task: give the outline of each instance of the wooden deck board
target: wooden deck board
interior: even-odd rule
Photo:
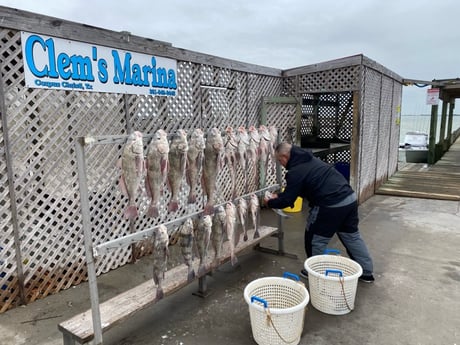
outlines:
[[[433,165],[418,163],[410,163],[406,165],[389,178],[390,179],[377,189],[376,194],[413,197],[443,200],[460,201],[460,137],[444,155],[440,160]]]

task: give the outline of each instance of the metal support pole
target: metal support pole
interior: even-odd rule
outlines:
[[[207,289],[207,284],[206,275],[199,277],[198,282],[198,291],[193,293],[192,294],[199,297],[204,298],[208,296],[209,296],[209,292]]]
[[[85,254],[87,263],[87,268],[89,284],[92,314],[94,337],[94,344],[99,345],[103,344],[100,312],[95,265],[93,254],[93,248],[91,230],[88,189],[86,171],[86,164],[84,152],[84,138],[79,137],[76,141],[76,152],[78,171],[81,205],[83,231],[84,231]]]

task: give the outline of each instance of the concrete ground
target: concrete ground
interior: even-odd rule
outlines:
[[[308,305],[304,327],[300,344],[361,344],[460,345],[460,203],[456,202],[381,196],[374,196],[360,206],[360,229],[374,260],[376,280],[374,284],[359,283],[354,311],[346,315],[336,316],[325,314]],[[303,231],[306,214],[305,209],[284,222],[286,252],[297,254],[298,259],[281,257],[250,250],[239,256],[239,265],[232,267],[229,263],[223,266],[211,277],[207,279],[210,296],[204,299],[192,295],[197,289],[197,283],[193,283],[157,304],[138,313],[128,321],[104,333],[104,344],[129,345],[161,344],[165,345],[240,344],[255,344],[252,336],[248,308],[243,298],[243,291],[248,282],[264,276],[280,276],[286,271],[298,273],[304,263]],[[0,315],[0,345],[53,345],[62,344],[62,335],[57,329],[58,323],[90,308],[88,284],[75,287],[31,304],[14,309]],[[102,301],[151,278],[150,257],[99,277],[98,286]],[[277,225],[277,220],[273,212],[265,209],[262,222],[268,225]],[[273,237],[261,242],[264,247],[278,248]],[[343,250],[335,237],[329,247]]]

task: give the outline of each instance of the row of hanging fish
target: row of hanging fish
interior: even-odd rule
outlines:
[[[128,205],[124,212],[126,218],[133,219],[138,216],[136,201],[141,190],[141,183],[145,180],[145,189],[150,201],[146,216],[153,217],[158,217],[161,196],[166,185],[169,189],[171,194],[167,208],[170,213],[179,210],[179,197],[184,177],[189,187],[188,203],[195,203],[197,199],[196,190],[200,182],[205,197],[204,214],[213,214],[217,196],[217,177],[224,165],[228,166],[230,177],[232,199],[236,198],[236,181],[237,166],[242,167],[245,179],[250,165],[254,167],[254,182],[258,182],[258,171],[257,167],[260,161],[266,177],[270,156],[274,167],[274,150],[278,137],[277,127],[261,125],[258,130],[255,126],[250,126],[247,131],[242,125],[235,132],[232,127],[227,127],[223,138],[219,128],[212,128],[205,133],[199,128],[192,130],[189,139],[186,130],[178,129],[168,140],[168,135],[165,131],[160,129],[155,132],[147,148],[147,152],[145,156],[143,150],[143,134],[137,131],[133,132],[129,137],[123,149],[122,155],[118,164],[121,169],[120,188],[124,195],[128,196]]]
[[[249,215],[255,230],[254,239],[259,238],[259,200],[256,194],[250,194],[248,202],[243,198],[237,199],[236,205],[232,202],[228,202],[223,206],[217,206],[213,216],[203,214],[195,221],[191,218],[186,219],[183,224],[173,231],[169,237],[165,225],[160,225],[154,230],[153,241],[153,279],[157,287],[157,300],[164,297],[163,286],[169,253],[168,246],[178,243],[180,248],[184,263],[188,267],[187,274],[187,281],[192,281],[196,276],[200,277],[206,274],[207,270],[217,267],[222,262],[222,250],[225,237],[229,243],[230,256],[232,266],[237,263],[235,248],[237,244],[237,225],[241,224],[243,231],[243,240],[248,241],[246,222]],[[193,265],[194,251],[196,251],[199,261],[198,272],[194,271]],[[207,263],[208,251],[211,246],[213,248],[214,256],[211,263]]]

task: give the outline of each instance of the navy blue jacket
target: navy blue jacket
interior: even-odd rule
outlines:
[[[333,166],[321,160],[308,151],[296,146],[292,146],[290,153],[290,158],[286,165],[287,172],[285,176],[286,182],[285,190],[279,194],[277,198],[267,201],[267,207],[281,209],[287,207],[293,207],[295,201],[299,196],[308,201],[310,207],[317,206],[331,206],[340,202],[354,192],[345,177]]]

